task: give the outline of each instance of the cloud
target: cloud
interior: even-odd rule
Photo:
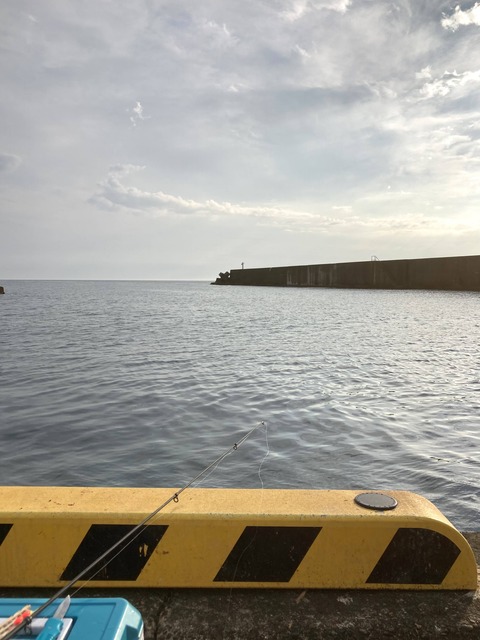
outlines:
[[[389,185],[386,192],[384,191],[365,195],[362,199],[366,201],[373,202],[383,202],[400,200],[404,200],[412,197],[414,193],[406,191],[393,191]]]
[[[114,165],[110,170],[106,179],[99,183],[97,192],[90,200],[91,204],[110,210],[119,210],[162,217],[169,216],[202,216],[211,218],[239,216],[254,218],[260,226],[268,226],[290,231],[344,234],[348,233],[387,234],[401,231],[438,234],[447,233],[464,233],[467,227],[454,221],[415,213],[386,215],[353,215],[354,207],[350,205],[332,205],[331,210],[335,211],[335,215],[326,215],[319,211],[308,211],[285,207],[234,203],[210,199],[200,201],[166,193],[162,191],[151,192],[142,190],[134,186],[127,186],[123,181],[127,176],[145,168],[133,165]],[[389,188],[385,191],[371,194],[362,198],[359,202],[381,203],[383,201],[392,201],[394,208],[399,200],[414,200],[415,194],[401,191],[396,193]]]
[[[480,83],[480,70],[475,71],[468,71],[461,73],[445,71],[441,77],[430,82],[425,83],[420,90],[421,95],[427,99],[437,97],[442,97],[447,95],[454,91],[467,85]]]
[[[110,170],[106,179],[99,183],[99,191],[91,198],[91,202],[109,209],[121,208],[138,213],[151,213],[159,215],[175,214],[184,215],[230,215],[272,217],[279,217],[312,216],[307,213],[295,213],[282,208],[261,206],[249,206],[224,202],[218,202],[212,199],[202,202],[173,195],[160,191],[151,192],[141,190],[136,187],[124,185],[121,179],[144,168],[136,165],[114,165]]]
[[[294,22],[302,17],[309,12],[323,10],[329,10],[341,13],[345,13],[351,4],[352,0],[293,0],[293,2],[289,2],[287,8],[283,10],[280,14],[283,19],[288,22]]]
[[[429,79],[432,77],[431,66],[429,65],[427,66],[420,70],[422,71],[416,73],[415,76],[418,79]]]
[[[456,31],[461,26],[475,25],[480,26],[480,3],[477,3],[472,7],[464,12],[458,4],[455,8],[454,13],[449,16],[445,15],[445,13],[441,23],[444,28],[451,31]]]
[[[219,24],[212,20],[206,20],[203,25],[203,31],[207,36],[212,47],[221,49],[232,45],[237,42],[236,38],[230,32],[225,23]]]
[[[7,173],[15,171],[21,163],[21,158],[15,155],[6,153],[0,152],[0,173]]]
[[[143,107],[139,101],[137,101],[134,107],[129,111],[130,115],[130,120],[135,128],[138,121],[148,120],[151,116],[144,116]]]

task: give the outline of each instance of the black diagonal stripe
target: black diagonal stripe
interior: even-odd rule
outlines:
[[[121,581],[136,580],[167,529],[168,525],[152,525],[146,527],[132,542],[119,553],[117,548],[83,577],[87,579],[91,578],[101,581]],[[92,525],[61,576],[60,580],[72,580],[82,571],[135,527],[131,525],[104,525]],[[100,572],[96,573],[101,566]]]
[[[295,527],[247,526],[241,535],[213,581],[238,582],[286,582],[290,580],[320,531],[322,527]]]
[[[0,545],[2,544],[9,532],[13,525],[11,524],[0,524]]]
[[[421,528],[399,528],[367,580],[367,583],[400,584],[441,584],[445,578],[460,553],[460,549],[447,537],[437,532]]]

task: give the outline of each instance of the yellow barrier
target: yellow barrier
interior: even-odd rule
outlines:
[[[469,544],[432,503],[418,495],[400,491],[387,493],[399,503],[394,509],[377,512],[356,503],[357,491],[210,489],[189,489],[157,515],[124,550],[116,551],[108,564],[103,563],[87,586],[106,587],[175,587],[322,588],[477,589],[477,574],[475,558]],[[63,586],[174,493],[174,489],[23,487],[1,487],[0,492],[0,586]]]

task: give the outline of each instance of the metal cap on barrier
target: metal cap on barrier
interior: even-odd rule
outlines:
[[[362,493],[355,496],[354,501],[359,505],[366,508],[378,511],[393,510],[398,504],[397,500],[394,498],[385,494],[379,493]]]

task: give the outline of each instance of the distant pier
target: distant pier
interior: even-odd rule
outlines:
[[[381,289],[416,289],[462,291],[480,291],[480,255],[468,256],[391,260],[383,260],[373,257],[370,261],[273,267],[246,269],[234,269],[220,274],[214,284],[227,285],[288,287],[319,287]]]

